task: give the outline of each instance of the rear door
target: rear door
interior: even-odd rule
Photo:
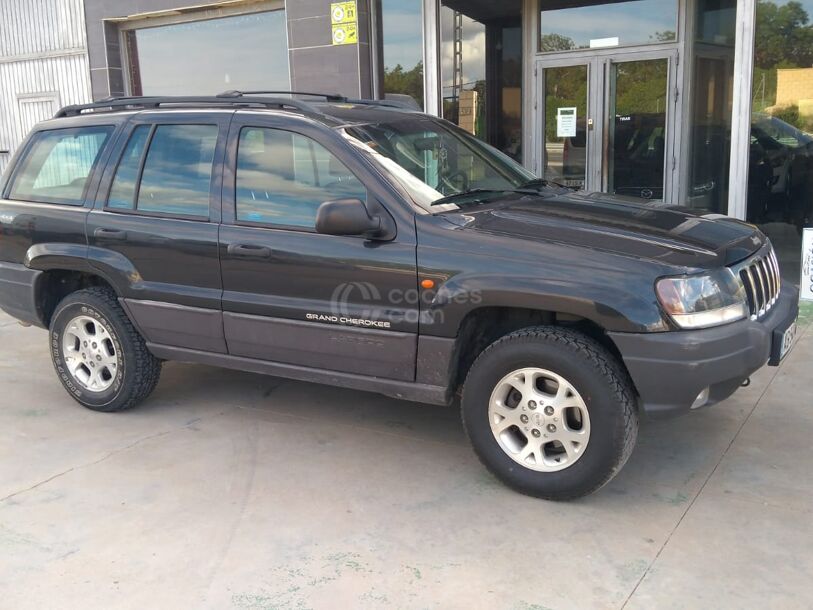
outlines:
[[[94,208],[88,217],[87,228],[91,261],[115,283],[132,318],[149,342],[212,352],[226,353],[220,302],[222,288],[218,258],[218,224],[220,217],[221,168],[231,111],[169,111],[138,113],[121,135],[112,160],[105,172]]]
[[[232,123],[228,147],[220,251],[223,280],[224,327],[229,351],[232,355],[399,380],[414,380],[418,322],[415,231],[412,217],[396,216],[397,235],[390,241],[373,241],[360,237],[317,234],[314,229],[316,210],[325,199],[358,198],[385,214],[391,195],[365,164],[356,157],[339,135],[327,128],[269,113],[237,113]]]

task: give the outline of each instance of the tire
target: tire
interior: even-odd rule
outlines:
[[[569,500],[590,494],[609,482],[622,468],[635,446],[638,428],[638,417],[634,390],[628,375],[613,355],[593,339],[573,330],[540,325],[516,331],[494,342],[477,357],[466,378],[462,398],[462,416],[465,429],[475,452],[483,464],[502,482],[521,493],[550,500]],[[538,451],[523,457],[532,445],[535,434]],[[501,432],[493,431],[506,425],[511,426]],[[533,405],[528,396],[537,398]],[[527,386],[529,378],[535,380]]]
[[[80,404],[95,411],[112,412],[131,408],[143,400],[153,391],[159,380],[162,364],[148,350],[144,341],[122,309],[114,293],[109,288],[93,287],[75,292],[66,297],[58,304],[51,321],[49,337],[51,357],[58,377],[69,394]]]

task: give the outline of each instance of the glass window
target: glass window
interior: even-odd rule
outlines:
[[[736,0],[697,0],[695,20],[696,24],[691,47],[694,58],[691,86],[691,109],[689,117],[689,140],[690,151],[686,158],[689,166],[686,202],[688,206],[706,212],[726,214],[728,210],[728,183],[730,155],[734,65],[734,32],[736,11]]]
[[[307,228],[314,228],[317,209],[325,201],[346,198],[366,199],[366,189],[341,161],[315,141],[295,133],[276,129],[246,127],[241,130],[239,139],[236,178],[236,214],[239,221]]]
[[[545,159],[544,178],[583,190],[586,184],[587,168],[587,135],[586,126],[588,87],[588,65],[578,65],[574,66],[544,68],[545,122]],[[575,128],[574,133],[560,136],[557,127],[558,115],[575,116]]]
[[[135,188],[143,152],[151,127],[147,125],[140,125],[133,132],[121,157],[108,198],[107,206],[112,208],[133,209],[135,202]]]
[[[463,129],[483,140],[487,140],[486,123],[486,45],[485,24],[445,4],[453,4],[442,0],[440,17],[441,23],[441,66],[443,101],[443,116]]]
[[[654,59],[613,63],[610,67],[610,102],[608,144],[608,192],[642,199],[661,200],[663,196],[667,127],[666,115],[669,96],[667,84],[668,59]]]
[[[757,0],[751,126],[751,145],[749,163],[747,220],[757,224],[771,240],[776,250],[782,274],[788,280],[798,284],[800,277],[802,233],[805,228],[813,228],[813,66],[813,23],[810,18],[813,13],[813,1],[790,2]]]
[[[509,0],[501,3],[466,3],[453,0],[440,0],[440,37],[441,77],[444,118],[517,160],[521,160],[522,120],[522,60],[521,3]]]
[[[588,0],[541,0],[540,31],[540,52],[550,52],[589,48],[636,45],[663,42],[674,42],[676,38],[678,0],[637,0],[605,3]]]
[[[534,183],[536,177],[506,155],[484,144],[463,130],[436,119],[421,117],[353,127],[345,130],[348,138],[382,167],[384,172],[395,177],[409,193],[417,204],[433,212],[445,211],[446,207],[430,207],[442,197],[461,196],[469,199],[468,203],[483,201],[499,196],[506,191]]]
[[[113,130],[113,126],[95,126],[86,128],[66,129],[39,132],[21,163],[9,195],[11,199],[26,200],[38,202],[83,205],[86,183],[104,145]]]
[[[290,88],[287,39],[285,14],[282,10],[256,13],[132,30],[127,32],[126,42],[132,93],[136,95],[212,95],[229,89],[250,90],[268,89],[285,90]]]
[[[209,217],[210,188],[214,153],[219,128],[215,125],[159,125],[155,129],[146,158],[138,191],[137,206],[138,211],[162,213],[181,216]]]
[[[413,101],[423,110],[424,104],[423,64],[422,19],[422,4],[420,0],[381,0],[380,6],[382,37],[383,71],[383,90],[386,98],[401,99],[408,102]]]

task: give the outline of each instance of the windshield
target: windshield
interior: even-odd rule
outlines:
[[[364,150],[404,187],[415,203],[428,211],[434,202],[444,201],[431,208],[432,213],[459,208],[453,203],[444,203],[447,198],[472,193],[477,203],[499,196],[504,192],[514,190],[535,180],[536,176],[502,153],[484,144],[466,132],[450,124],[424,116],[418,116],[388,122],[349,127],[344,130],[350,141]]]

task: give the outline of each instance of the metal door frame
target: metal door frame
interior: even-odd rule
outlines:
[[[544,130],[545,126],[545,69],[587,65],[587,82],[586,150],[585,157],[586,166],[585,187],[586,191],[605,191],[608,181],[608,152],[610,94],[610,70],[613,64],[659,59],[666,59],[668,63],[667,74],[666,137],[664,160],[664,202],[671,202],[679,185],[677,177],[678,157],[676,133],[681,129],[680,120],[678,73],[679,52],[676,44],[644,49],[634,47],[626,48],[592,49],[582,51],[540,55],[536,56],[533,71],[535,83],[534,91],[533,116],[530,122],[535,133],[540,135],[534,139],[534,171],[541,176],[546,163]],[[587,127],[592,118],[592,129]]]

